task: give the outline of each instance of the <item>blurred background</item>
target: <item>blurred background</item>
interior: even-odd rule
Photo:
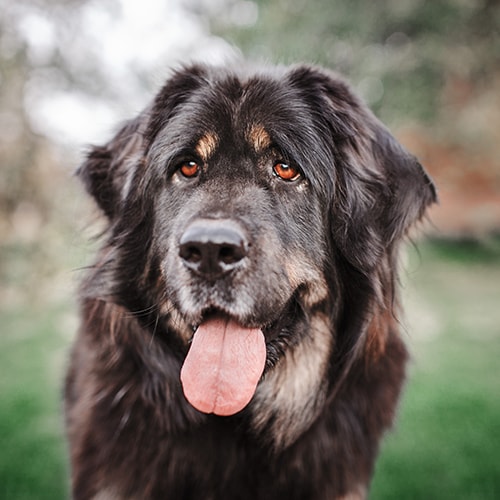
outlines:
[[[98,232],[97,213],[72,175],[89,143],[102,143],[112,135],[117,123],[141,111],[173,67],[189,61],[224,63],[245,57],[259,62],[284,63],[308,61],[341,71],[405,146],[419,157],[438,184],[441,202],[431,213],[415,246],[409,246],[403,274],[404,299],[408,312],[403,331],[413,355],[408,385],[395,428],[384,443],[373,482],[372,499],[500,499],[500,0],[217,0],[0,0],[0,499],[67,499],[68,479],[60,397],[68,349],[78,324],[74,294],[82,267],[89,263]]]

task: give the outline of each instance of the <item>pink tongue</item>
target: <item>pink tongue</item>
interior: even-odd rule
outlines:
[[[244,328],[231,320],[220,318],[212,318],[200,325],[195,333],[190,349],[181,370],[181,380],[185,397],[198,410],[205,413],[212,413],[222,416],[232,415],[243,409],[249,402],[255,393],[256,387],[263,372],[266,358],[266,350],[264,336],[260,329],[254,329]]]

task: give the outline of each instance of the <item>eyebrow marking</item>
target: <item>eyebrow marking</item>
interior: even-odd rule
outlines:
[[[207,132],[200,138],[195,148],[196,152],[202,160],[206,162],[214,152],[216,148],[218,143],[218,139],[217,135],[211,132]]]
[[[263,126],[259,125],[252,125],[248,135],[248,139],[256,152],[261,152],[267,149],[271,146],[272,141],[270,136]]]

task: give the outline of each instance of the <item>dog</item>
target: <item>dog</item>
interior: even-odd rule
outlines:
[[[80,288],[81,326],[73,347],[65,387],[65,410],[72,475],[72,496],[78,500],[165,499],[244,500],[365,499],[382,435],[392,424],[405,376],[407,352],[399,331],[398,247],[436,198],[435,186],[418,161],[403,148],[336,73],[310,65],[261,68],[219,68],[196,64],[175,70],[145,111],[126,123],[106,145],[92,147],[77,174],[108,222],[95,262],[87,271]]]

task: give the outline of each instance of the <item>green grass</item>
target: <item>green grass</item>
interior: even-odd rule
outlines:
[[[459,245],[443,242],[422,245],[418,253],[412,250],[406,265],[404,291],[407,311],[405,336],[413,355],[408,382],[394,431],[385,440],[372,485],[371,500],[412,499],[492,500],[500,498],[500,257],[498,240],[484,245],[466,242]],[[68,475],[60,396],[68,345],[74,322],[67,307],[46,307],[34,306],[0,311],[0,500],[38,499],[59,500],[67,498]]]
[[[1,331],[0,340],[0,499],[5,500],[26,500],[30,499],[51,500],[67,498],[67,472],[64,442],[62,438],[62,420],[60,408],[60,395],[64,358],[64,350],[67,343],[58,332],[60,328],[59,322],[64,316],[60,310],[23,311],[0,312]]]
[[[485,246],[470,241],[459,245],[442,242],[421,247],[420,256],[413,253],[407,268],[408,275],[405,295],[409,312],[407,337],[413,356],[409,379],[395,431],[389,435],[383,447],[373,483],[370,499],[395,499],[484,500],[500,498],[500,314],[500,255],[496,241]]]

